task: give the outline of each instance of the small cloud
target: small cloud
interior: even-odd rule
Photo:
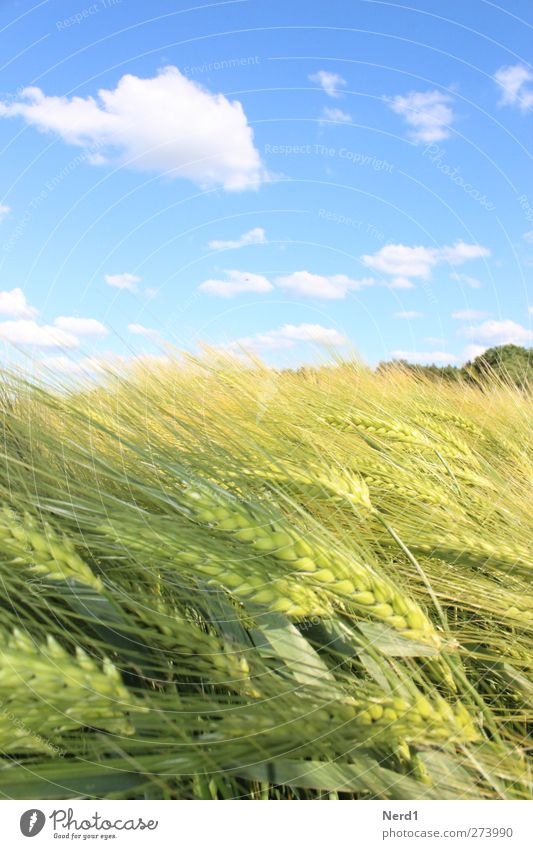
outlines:
[[[463,359],[466,361],[471,361],[482,355],[487,349],[486,346],[481,346],[476,344],[472,344],[466,346],[463,351]]]
[[[531,84],[533,81],[533,74],[523,63],[510,66],[503,66],[498,69],[494,75],[494,79],[500,90],[499,106],[515,106],[524,111],[529,110],[533,105],[533,88]]]
[[[409,320],[419,318],[423,316],[423,313],[417,311],[411,310],[407,310],[405,311],[395,312],[395,317],[401,319]]]
[[[17,346],[32,346],[40,348],[76,348],[79,344],[79,340],[72,334],[55,326],[47,325],[39,325],[33,320],[22,319],[15,321],[11,321],[0,323],[0,339]]]
[[[453,265],[460,265],[467,261],[479,258],[488,257],[491,251],[487,248],[478,244],[469,244],[460,240],[451,246],[444,246],[439,253],[440,259]]]
[[[456,266],[472,260],[490,255],[490,250],[484,246],[457,241],[454,245],[436,248],[421,246],[411,246],[400,244],[387,244],[374,254],[361,256],[364,264],[376,271],[393,276],[390,288],[414,288],[409,278],[430,279],[435,265],[446,263]],[[451,279],[459,279],[458,273],[452,272]],[[473,282],[475,278],[467,278]]]
[[[26,298],[23,292],[19,287],[12,290],[0,291],[0,315],[4,315],[15,318],[30,319],[34,317],[38,314],[38,310],[32,307],[27,303]]]
[[[352,116],[338,108],[324,107],[321,117],[321,123],[325,122],[342,123],[352,123]]]
[[[410,363],[421,364],[452,363],[456,362],[459,358],[455,355],[442,351],[406,351],[399,350],[391,352],[394,359],[405,360]]]
[[[411,247],[401,244],[388,244],[372,255],[363,255],[362,260],[369,267],[376,271],[395,276],[395,280],[413,277],[429,279],[433,267],[438,261],[438,253],[435,249],[422,246]]]
[[[131,323],[133,324],[128,324],[128,329],[132,334],[146,337],[156,339],[160,338],[160,334],[157,330],[152,328],[148,328],[140,324]]]
[[[328,299],[343,299],[349,291],[356,291],[366,287],[374,285],[375,281],[371,278],[365,278],[357,280],[352,279],[345,275],[320,275],[311,273],[306,270],[302,270],[276,279],[276,284],[282,288],[289,290],[301,296]]]
[[[533,244],[533,230],[532,230],[525,232],[523,235],[523,239],[530,244]]]
[[[318,84],[327,95],[334,98],[341,96],[342,93],[339,89],[346,86],[347,84],[343,77],[336,73],[323,70],[319,70],[319,71],[308,76],[309,80]]]
[[[511,344],[522,345],[533,340],[533,331],[532,331],[509,319],[504,320],[487,320],[476,326],[471,326],[464,328],[460,331],[461,335],[467,336],[479,342],[486,342],[490,345],[498,345]]]
[[[528,309],[529,314],[533,315],[533,305],[531,306],[529,306]]]
[[[480,281],[476,278],[463,273],[453,272],[450,275],[450,279],[474,289],[479,289],[482,285]]]
[[[230,344],[230,350],[246,348],[271,350],[293,348],[298,342],[311,343],[331,347],[339,347],[347,343],[346,337],[334,328],[327,328],[317,324],[305,324],[295,325],[287,324],[279,329],[264,332],[249,337],[245,337]]]
[[[487,317],[488,313],[484,311],[471,309],[464,310],[458,311],[452,313],[451,317],[456,320],[479,320]]]
[[[424,92],[413,91],[405,96],[385,97],[384,99],[392,110],[403,117],[410,128],[409,137],[416,143],[422,142],[429,143],[441,141],[450,136],[450,129],[455,119],[455,115],[450,104],[454,101],[451,97],[436,90]]]
[[[198,288],[204,292],[221,297],[230,298],[238,294],[249,292],[260,293],[265,293],[270,291],[274,288],[267,278],[261,275],[235,270],[229,270],[224,272],[228,279],[209,279],[201,283]]]
[[[208,247],[213,250],[237,249],[248,245],[257,244],[265,244],[267,240],[266,239],[265,230],[259,226],[248,231],[235,240],[213,240],[208,243]]]
[[[125,273],[110,275],[109,274],[104,277],[106,283],[110,286],[120,289],[127,290],[131,292],[135,292],[137,288],[136,284],[142,281],[140,277],[131,273],[125,272]]]
[[[11,211],[11,207],[7,205],[1,204],[0,205],[0,222],[2,222],[7,216],[10,212]]]
[[[94,319],[88,318],[69,317],[61,316],[54,320],[54,325],[60,329],[78,336],[95,336],[102,337],[108,335],[108,329],[100,322]]]

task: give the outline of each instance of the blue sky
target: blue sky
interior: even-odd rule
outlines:
[[[530,286],[533,264],[533,191],[530,153],[533,121],[532,18],[530,0],[509,0],[502,6],[484,0],[444,3],[416,0],[408,4],[359,0],[312,3],[257,0],[197,5],[159,0],[148,5],[127,0],[4,2],[1,7],[0,141],[3,165],[0,175],[0,342],[4,362],[25,357],[64,372],[89,371],[103,361],[160,352],[165,342],[194,351],[200,342],[253,350],[275,365],[295,365],[321,357],[322,346],[346,354],[355,349],[371,364],[396,356],[420,362],[459,363],[493,345],[512,342],[529,346],[533,337]]]

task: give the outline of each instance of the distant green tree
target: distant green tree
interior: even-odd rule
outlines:
[[[483,382],[492,374],[521,388],[528,388],[533,386],[533,350],[512,344],[508,344],[490,348],[471,362],[466,363],[462,370],[466,378],[478,382]]]
[[[459,380],[463,377],[461,369],[455,366],[448,365],[444,366],[439,366],[435,364],[425,365],[409,363],[407,360],[401,359],[392,361],[384,361],[380,362],[377,368],[378,373],[393,369],[398,368],[409,372],[415,376],[425,377],[437,380],[455,381]]]

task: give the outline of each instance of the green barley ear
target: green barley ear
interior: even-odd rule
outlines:
[[[27,515],[23,517],[17,516],[12,510],[4,507],[0,512],[0,551],[13,565],[27,568],[33,573],[55,580],[62,580],[73,578],[99,591],[102,589],[102,584],[89,567],[77,554],[71,542],[65,536],[61,537],[47,524],[38,525],[34,519]]]
[[[183,493],[185,503],[197,521],[229,534],[235,539],[250,546],[256,551],[267,554],[282,564],[288,572],[300,578],[302,584],[319,589],[330,599],[338,599],[361,615],[379,620],[409,638],[440,648],[441,638],[426,615],[418,604],[396,588],[393,583],[353,557],[330,551],[312,539],[305,539],[301,532],[282,519],[276,522],[260,520],[258,511],[254,514],[246,504],[221,497],[207,486],[186,488]]]
[[[0,651],[0,750],[5,751],[36,750],[51,751],[68,743],[64,735],[87,727],[96,728],[121,735],[130,735],[134,732],[128,713],[143,710],[123,684],[118,670],[106,658],[101,665],[79,647],[75,656],[68,654],[52,636],[45,645],[35,645],[27,634],[16,629]]]

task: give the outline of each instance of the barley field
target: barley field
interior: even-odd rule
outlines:
[[[532,799],[531,731],[533,716],[533,602],[530,546],[532,463],[530,396],[496,381],[485,387],[425,380],[398,368],[379,374],[348,361],[296,372],[280,371],[211,352],[201,359],[163,361],[106,374],[98,384],[64,388],[3,375],[0,537],[1,563],[0,794],[15,798],[286,799]]]

